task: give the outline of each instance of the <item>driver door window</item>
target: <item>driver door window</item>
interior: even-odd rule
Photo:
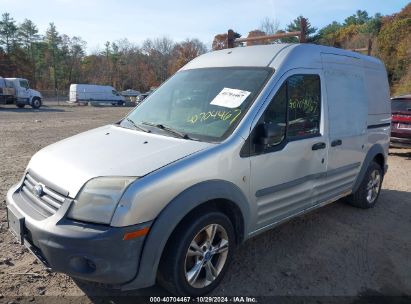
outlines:
[[[288,140],[293,140],[301,138],[311,137],[319,134],[320,120],[320,102],[321,98],[320,85],[320,79],[318,75],[295,75],[288,78],[287,83],[288,120],[287,131],[287,136]]]
[[[284,82],[271,101],[261,118],[259,124],[276,124],[282,130],[276,142],[265,148],[263,154],[281,149],[287,142],[307,138],[318,136],[320,135],[320,116],[321,100],[320,79],[319,75],[305,74],[292,75]],[[258,154],[255,150],[253,154]]]
[[[28,82],[24,80],[20,80],[19,83],[20,81],[20,87],[24,88],[25,89],[29,89],[29,87]]]

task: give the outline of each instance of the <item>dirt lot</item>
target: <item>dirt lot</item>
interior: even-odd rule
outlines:
[[[389,171],[385,178],[381,195],[377,206],[370,210],[358,210],[339,201],[307,215],[299,217],[275,229],[248,241],[239,248],[234,261],[222,284],[213,294],[218,295],[250,295],[254,296],[277,295],[321,296],[398,295],[411,295],[411,150],[392,150],[389,159]],[[65,275],[46,272],[28,251],[16,243],[7,229],[5,196],[9,187],[20,179],[31,156],[42,147],[77,133],[115,121],[123,116],[131,108],[51,107],[38,110],[24,109],[3,106],[0,110],[0,200],[0,300],[22,295],[30,296],[53,295],[69,296],[86,294],[82,302],[94,301],[98,295],[119,295],[112,292],[77,283]],[[166,295],[165,291],[156,287],[130,293],[134,295]]]

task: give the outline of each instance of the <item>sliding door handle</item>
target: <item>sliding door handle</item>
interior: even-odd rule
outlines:
[[[312,150],[326,149],[324,148],[326,148],[326,144],[323,142],[319,142],[317,143],[312,145]]]
[[[334,140],[331,142],[331,146],[334,147],[335,146],[342,145],[342,140],[340,139],[335,139],[337,140]]]

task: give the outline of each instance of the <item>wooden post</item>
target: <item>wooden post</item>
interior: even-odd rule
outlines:
[[[373,40],[369,39],[368,44],[367,55],[370,56],[371,55],[372,45],[372,41]]]
[[[306,43],[306,39],[307,25],[307,20],[305,18],[301,18],[300,23],[300,38],[299,36],[300,43]]]
[[[227,33],[227,48],[232,48],[234,47],[235,35],[233,30],[229,29]]]

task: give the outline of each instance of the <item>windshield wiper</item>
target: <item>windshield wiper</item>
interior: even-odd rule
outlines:
[[[147,133],[151,133],[151,131],[140,126],[135,123],[134,121],[127,117],[125,117],[126,120],[135,127],[135,128]]]
[[[177,135],[179,137],[184,139],[188,139],[195,140],[187,135],[186,133],[181,133],[183,132],[178,131],[173,128],[163,124],[158,124],[150,122],[142,122],[142,124],[158,128],[167,132],[171,134]]]

